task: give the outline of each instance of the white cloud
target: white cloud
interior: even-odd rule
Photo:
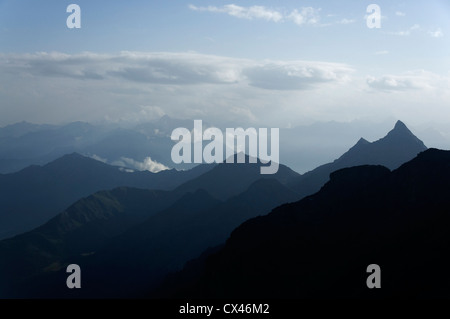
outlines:
[[[428,113],[428,117],[448,115],[446,102],[450,99],[449,80],[425,73],[416,72],[365,79],[351,65],[319,61],[285,60],[262,60],[242,59],[195,53],[167,53],[123,52],[116,54],[98,54],[88,53],[72,54],[50,53],[20,54],[0,54],[0,97],[2,111],[0,121],[3,125],[24,120],[40,123],[59,123],[77,120],[93,122],[100,121],[128,122],[130,126],[135,122],[157,119],[163,113],[175,118],[188,119],[201,119],[217,126],[232,127],[273,127],[310,120],[346,120],[376,114],[392,114],[398,105],[415,105],[415,110],[426,109],[432,102],[437,112]],[[140,68],[144,70],[145,77],[124,76],[125,70]],[[409,109],[400,114],[393,114],[397,117],[416,117]],[[78,72],[85,69],[100,76],[94,77]],[[379,92],[397,92],[397,94],[376,94]]]
[[[377,51],[373,54],[378,55],[384,55],[389,54],[389,51],[387,50],[380,50],[382,51]]]
[[[437,29],[433,31],[429,31],[428,33],[431,37],[438,38],[443,37],[444,35],[443,30],[442,32],[441,28],[437,28]]]
[[[120,117],[120,119],[115,118],[111,118],[106,115],[108,122],[119,123],[122,125],[130,124],[134,125],[138,123],[143,123],[151,121],[160,118],[166,114],[162,108],[158,106],[146,105],[138,105],[136,111],[130,111],[125,115]]]
[[[320,9],[316,9],[312,7],[305,7],[300,9],[300,12],[299,10],[295,9],[286,17],[289,19],[299,26],[305,24],[317,24],[319,21],[319,15]]]
[[[210,55],[204,55],[193,53],[149,53],[129,52],[125,51],[117,55],[111,54],[95,54],[87,52],[79,54],[69,55],[56,52],[18,55],[10,54],[0,54],[0,56],[4,61],[0,63],[0,68],[7,72],[17,72],[34,76],[57,77],[63,77],[86,80],[104,80],[108,78],[119,78],[135,82],[167,84],[229,83],[238,82],[240,70],[234,68],[243,62],[236,59],[231,59]]]
[[[294,61],[292,62],[269,62],[245,69],[244,72],[248,79],[251,85],[264,89],[277,90],[301,90],[309,88],[320,83],[329,82],[344,82],[349,79],[349,75],[353,72],[349,66],[342,64],[318,62]]]
[[[187,86],[203,84],[217,85],[244,84],[271,90],[301,90],[323,82],[340,81],[346,78],[353,70],[345,64],[308,61],[276,61],[266,60],[262,62],[246,59],[239,59],[193,53],[151,53],[123,52],[118,55],[94,55],[90,53],[71,55],[56,53],[40,53],[33,55],[1,55],[9,62],[5,64],[0,63],[0,70],[36,76],[78,79],[95,81],[118,80],[147,84],[162,85],[175,85]],[[160,107],[154,106],[141,107],[138,116],[148,118],[159,117],[165,113]],[[91,74],[97,74],[95,78],[79,71],[89,68]]]
[[[144,171],[146,170],[155,173],[165,170],[169,169],[168,167],[158,162],[151,159],[151,157],[147,157],[141,162],[135,160],[130,158],[125,157],[121,157],[120,160],[116,161],[113,162],[112,165],[121,166],[121,167],[132,168],[137,170]]]
[[[105,158],[103,158],[95,154],[94,153],[91,157],[90,155],[91,158],[104,163],[107,163],[107,159]]]
[[[221,7],[212,6],[204,7],[198,7],[191,4],[189,7],[191,10],[198,11],[205,11],[219,13],[226,13],[230,15],[238,18],[242,18],[250,20],[255,19],[261,19],[269,21],[278,22],[283,20],[283,15],[279,12],[275,10],[269,9],[263,6],[258,6],[244,7],[233,4],[225,5]]]
[[[418,30],[420,29],[420,25],[416,24],[415,24],[409,28],[410,29],[400,31],[392,32],[388,32],[388,34],[390,34],[400,36],[410,36],[413,31]]]
[[[406,13],[400,11],[396,11],[395,14],[397,16],[403,17],[406,16]]]
[[[366,81],[369,86],[373,89],[384,91],[394,91],[417,90],[433,89],[441,87],[447,83],[448,85],[448,79],[443,78],[433,73],[422,70],[417,70],[415,71],[411,71],[398,75],[386,75],[376,78],[371,76],[367,77]]]
[[[352,19],[348,19],[344,18],[337,22],[339,24],[351,24],[356,22],[356,20]]]
[[[291,21],[298,25],[302,25],[306,24],[313,25],[318,23],[320,18],[319,13],[321,9],[317,9],[312,7],[303,7],[299,9],[295,9],[288,13],[283,13],[279,11],[262,6],[256,6],[244,7],[233,4],[230,4],[219,7],[215,6],[200,7],[190,4],[189,8],[194,11],[200,11],[218,13],[225,13],[233,17],[251,20],[258,19],[275,22],[281,22],[287,20]]]

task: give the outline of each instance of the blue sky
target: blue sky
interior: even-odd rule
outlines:
[[[422,1],[164,1],[23,1],[2,0],[0,6],[0,126],[21,120],[56,123],[79,120],[90,121],[138,121],[149,120],[165,114],[176,117],[199,118],[214,123],[220,121],[239,124],[286,126],[315,121],[397,118],[413,123],[448,122],[450,111],[447,105],[450,97],[450,2],[442,0]],[[81,29],[67,29],[66,24],[66,8],[71,2],[81,6]],[[379,5],[382,17],[380,29],[369,29],[366,24],[366,7],[372,3]]]

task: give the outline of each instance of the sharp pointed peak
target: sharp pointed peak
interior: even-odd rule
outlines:
[[[161,116],[159,120],[162,121],[167,120],[171,120],[172,119],[169,115],[165,114],[162,116]]]
[[[409,129],[402,121],[398,120],[395,125],[393,129],[390,131],[388,133],[386,137],[395,136],[411,136],[415,137],[414,135]]]
[[[357,145],[361,145],[370,144],[370,142],[365,139],[362,137],[361,137],[356,144]]]
[[[409,129],[403,122],[399,120],[396,123],[393,129],[389,131],[387,135],[381,139],[376,142],[379,143],[404,143],[406,142],[419,144],[424,151],[426,147],[423,142],[412,133]]]
[[[395,125],[394,128],[394,130],[407,129],[409,132],[409,129],[407,127],[402,121],[398,120]]]

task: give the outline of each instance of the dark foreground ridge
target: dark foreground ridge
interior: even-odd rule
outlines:
[[[364,166],[342,169],[332,174],[329,182],[317,193],[298,202],[280,206],[268,215],[249,220],[235,230],[224,247],[217,252],[189,263],[182,272],[172,275],[158,291],[149,296],[193,298],[380,298],[388,297],[403,298],[421,298],[450,297],[450,258],[448,252],[450,241],[450,196],[450,151],[429,149],[392,172],[381,166]],[[369,275],[367,268],[371,263],[381,266],[381,289],[369,289],[365,283]]]

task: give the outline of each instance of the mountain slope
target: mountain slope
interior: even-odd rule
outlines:
[[[213,166],[201,165],[189,171],[180,171],[170,170],[153,173],[147,171],[125,172],[116,167],[74,153],[63,157],[43,166],[32,166],[13,174],[0,175],[0,205],[2,209],[0,213],[0,239],[12,236],[34,228],[48,220],[80,198],[101,190],[124,186],[153,189],[170,189],[192,178],[198,177]]]
[[[201,263],[205,267],[196,278],[187,280],[195,271],[189,270],[185,276],[182,271],[163,291],[171,291],[173,297],[244,298],[417,298],[450,297],[450,276],[448,272],[450,261],[448,256],[450,217],[448,209],[450,202],[450,152],[430,149],[392,172],[381,166],[363,166],[343,169],[333,173],[329,182],[317,193],[298,202],[281,206],[274,210],[268,215],[249,220],[235,230],[224,247]],[[381,289],[368,289],[365,282],[369,275],[366,270],[369,264],[378,264],[381,268]],[[192,282],[187,287],[177,286],[176,282]]]
[[[277,173],[269,175],[261,175],[260,168],[262,164],[258,159],[258,163],[249,163],[249,157],[245,155],[245,163],[237,163],[235,154],[235,164],[225,163],[220,163],[208,172],[194,179],[190,180],[175,189],[179,192],[193,192],[200,189],[205,189],[213,196],[218,199],[225,200],[243,192],[254,182],[262,178],[268,178],[277,180],[284,185],[291,183],[301,176],[285,165],[280,164]]]
[[[340,157],[331,163],[322,165],[313,170],[302,175],[288,185],[300,194],[300,198],[317,192],[329,179],[330,173],[343,168],[361,165],[382,165],[390,169],[396,169],[402,164],[412,159],[419,153],[427,149],[427,148],[406,126],[403,122],[397,121],[393,129],[384,137],[376,141],[371,143],[362,138],[351,148]]]
[[[8,281],[4,277],[5,295],[16,297],[70,297],[72,293],[62,283],[65,276],[64,267],[70,263],[76,263],[86,270],[82,279],[90,285],[77,292],[78,296],[95,298],[125,296],[158,284],[169,271],[179,270],[187,260],[192,259],[208,248],[223,243],[232,230],[247,219],[269,212],[272,207],[297,199],[297,194],[291,191],[274,179],[261,179],[250,186],[247,191],[224,202],[216,199],[203,190],[184,194],[181,198],[178,192],[154,192],[124,188],[108,192],[101,192],[73,205],[68,212],[59,215],[45,225],[24,235],[0,242],[0,254],[4,257],[0,264],[0,273],[8,274]],[[78,225],[81,219],[82,226],[72,230],[72,225]],[[66,216],[71,216],[67,223]],[[16,270],[16,264],[21,265]]]
[[[143,221],[150,216],[166,208],[179,198],[172,192],[136,189],[123,187],[108,191],[103,191],[92,195],[77,202],[45,224],[29,232],[0,242],[0,253],[2,257],[0,261],[0,296],[5,296],[5,289],[15,287],[7,292],[9,296],[14,297],[16,293],[23,297],[22,282],[27,287],[27,281],[32,281],[35,276],[40,276],[63,269],[63,265],[68,261],[77,259],[87,255],[93,254],[111,239]]]

